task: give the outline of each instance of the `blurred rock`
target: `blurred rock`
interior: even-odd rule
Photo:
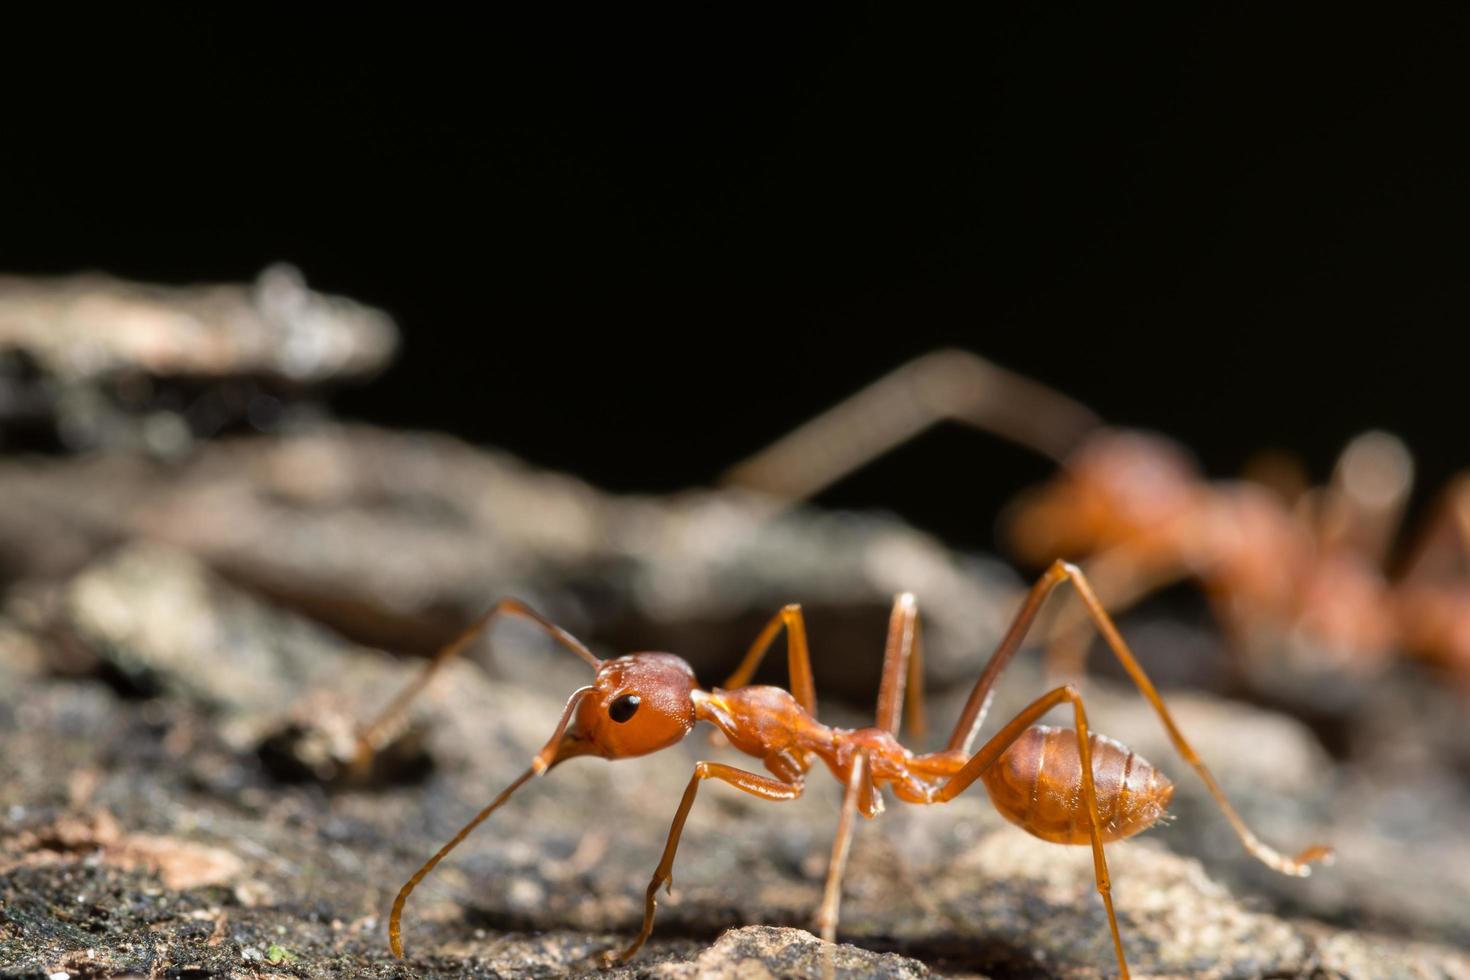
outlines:
[[[235,714],[277,711],[301,692],[322,685],[339,670],[343,644],[320,628],[271,609],[215,579],[197,560],[174,550],[146,544],[122,548],[87,568],[66,586],[58,626],[74,642],[93,652],[141,694],[173,694],[207,709]],[[228,656],[210,656],[211,650],[229,650]]]
[[[355,778],[381,783],[428,767],[420,728],[405,724],[378,754],[371,773],[349,773],[357,746],[355,728],[375,696],[382,701],[412,678],[418,666],[352,646],[323,628],[273,608],[222,581],[194,557],[155,543],[123,546],[87,568],[63,587],[53,616],[41,622],[43,633],[75,654],[91,655],[128,693],[174,698],[210,715],[217,731],[237,749],[256,748],[276,778],[333,783]],[[448,676],[451,690],[485,681],[473,667],[457,664]],[[227,649],[227,657],[200,653]]]
[[[54,577],[72,573],[100,549],[137,536],[164,542],[198,556],[223,575],[364,643],[424,654],[440,646],[497,598],[511,593],[526,599],[585,639],[619,649],[673,649],[717,682],[771,616],[789,601],[804,603],[822,688],[869,701],[875,694],[889,607],[898,591],[916,592],[925,618],[926,668],[937,683],[975,674],[978,652],[994,644],[1016,600],[1014,576],[997,563],[957,557],[931,538],[889,517],[797,510],[774,519],[760,498],[696,492],[669,498],[611,496],[566,475],[536,470],[504,454],[472,448],[450,438],[349,426],[325,426],[276,438],[227,440],[209,444],[188,462],[171,467],[121,454],[72,459],[0,461],[0,574]],[[774,656],[769,677],[784,677],[784,658]]]
[[[267,268],[253,284],[173,287],[132,283],[95,274],[53,279],[0,278],[0,439],[51,436],[65,448],[134,448],[167,458],[181,455],[196,437],[208,437],[233,427],[273,430],[309,388],[370,376],[388,364],[397,344],[395,327],[387,315],[358,303],[309,291],[297,271],[284,265]]]

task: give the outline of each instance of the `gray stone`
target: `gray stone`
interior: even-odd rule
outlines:
[[[65,449],[128,449],[173,459],[191,450],[194,440],[232,428],[272,430],[291,418],[309,414],[308,390],[372,375],[387,364],[397,347],[397,330],[386,314],[354,302],[309,291],[296,269],[279,265],[265,270],[253,284],[166,286],[133,283],[95,274],[58,278],[0,277],[0,441],[54,441]]]

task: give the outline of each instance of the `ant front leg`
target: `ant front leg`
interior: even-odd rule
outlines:
[[[895,597],[886,645],[878,709],[878,726],[897,734],[906,696],[911,735],[921,736],[925,727],[923,705],[922,670],[922,636],[916,603],[912,594],[904,593]],[[748,685],[783,626],[787,635],[789,687],[796,700],[813,720],[817,717],[815,687],[803,614],[799,604],[789,604],[779,611],[760,632],[737,668],[721,686],[726,690],[734,690]]]
[[[1347,547],[1375,567],[1381,567],[1398,533],[1413,488],[1414,464],[1408,449],[1397,436],[1371,429],[1353,438],[1340,454],[1327,487],[1321,492],[1315,530],[1318,543],[1325,546]]]
[[[789,686],[791,693],[811,718],[816,718],[816,695],[804,619],[800,605],[792,603],[782,608],[767,624],[753,642],[739,666],[723,685],[724,690],[733,690],[747,686],[781,629],[785,627],[787,638]]]
[[[640,931],[630,945],[620,952],[604,953],[604,964],[610,966],[626,962],[637,953],[651,933],[657,902],[657,892],[661,886],[672,891],[672,868],[683,828],[703,780],[713,778],[722,780],[746,793],[771,801],[793,800],[801,796],[805,785],[801,782],[787,782],[723,764],[701,761],[696,766],[671,825],[664,851],[646,891],[644,917]]]

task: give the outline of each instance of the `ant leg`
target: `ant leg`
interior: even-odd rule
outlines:
[[[709,778],[720,779],[747,793],[771,801],[784,801],[798,798],[805,788],[802,782],[791,783],[722,764],[702,761],[697,763],[672,822],[664,851],[646,891],[644,918],[639,933],[627,948],[617,953],[609,952],[603,956],[607,966],[622,963],[634,956],[651,934],[657,902],[657,893],[661,885],[672,891],[672,867],[684,825],[696,797],[700,783]]]
[[[947,751],[968,754],[988,711],[995,682],[1017,651],[1046,599],[1058,584],[1068,577],[1063,562],[1056,562],[1045,572],[1028,593],[1014,620],[984,668],[963,709],[947,745]]]
[[[1085,569],[1089,578],[1102,583],[1100,594],[1108,611],[1114,615],[1127,610],[1149,595],[1183,578],[1187,572],[1183,565],[1154,563],[1156,567],[1150,568],[1126,545],[1118,545],[1085,561]],[[1045,649],[1044,658],[1047,679],[1058,683],[1082,677],[1093,634],[1085,608],[1078,602],[1066,602],[1045,628]]]
[[[478,618],[455,638],[437,652],[421,671],[384,709],[359,731],[355,767],[361,772],[380,747],[385,732],[446,664],[460,654],[500,616],[505,615],[523,618],[540,627],[554,640],[596,669],[602,663],[580,641],[533,610],[518,599],[508,598],[502,600]]]
[[[658,889],[662,886],[672,891],[672,868],[683,828],[696,797],[700,783],[709,778],[720,779],[743,791],[770,801],[784,801],[798,798],[805,788],[802,782],[790,783],[722,764],[701,761],[697,764],[674,817],[662,856],[647,888],[644,919],[639,934],[627,948],[616,954],[607,954],[609,964],[625,962],[636,954],[651,933],[656,906]]]
[[[902,593],[895,598],[887,635],[876,717],[877,727],[897,735],[905,708],[905,694],[907,694],[908,729],[912,738],[922,738],[926,728],[923,700],[922,633],[916,601],[911,593]]]
[[[1180,756],[1195,770],[1231,825],[1242,844],[1252,856],[1280,873],[1296,876],[1307,876],[1310,862],[1331,858],[1331,848],[1315,845],[1307,848],[1293,858],[1289,858],[1261,842],[1248,827],[1230,803],[1212,774],[1185,738],[1156,690],[1113,623],[1082,571],[1070,563],[1057,560],[1043,575],[1032,588],[1011,627],[994,653],[973,690],[950,740],[949,748],[967,753],[989,701],[994,683],[1016,651],[1045,599],[1061,582],[1070,581],[1099,631],[1140,692],[1153,707]]]
[[[396,958],[403,959],[403,944],[401,928],[401,918],[408,897],[421,881],[456,847],[505,802],[524,784],[538,774],[536,768],[527,769],[418,869],[399,891],[392,906],[389,919],[390,948]]]
[[[1400,526],[1413,484],[1414,466],[1412,458],[1402,440],[1386,432],[1370,430],[1353,438],[1339,455],[1329,485],[1321,492],[1316,524],[1318,541],[1327,546],[1346,546],[1377,566],[1381,566]]]
[[[1462,677],[1470,675],[1470,631],[1464,629],[1469,609],[1466,584],[1470,581],[1470,472],[1457,475],[1435,503],[1433,511],[1416,538],[1393,589],[1403,648],[1435,667],[1444,668]]]
[[[1122,978],[1128,980],[1129,972],[1111,895],[1111,885],[1101,836],[1102,824],[1097,804],[1090,750],[1090,739],[1085,709],[1079,692],[1070,684],[1042,696],[1021,712],[993,737],[956,773],[940,787],[933,802],[947,802],[965,790],[991,766],[1017,738],[1055,706],[1065,701],[1072,703],[1082,779],[1082,798],[1090,823],[1090,839],[1093,855],[1096,886],[1104,902]]]
[[[1266,449],[1252,453],[1243,466],[1239,477],[1248,483],[1265,487],[1287,507],[1293,509],[1304,502],[1310,486],[1310,481],[1305,464],[1296,454],[1280,449]]]
[[[1470,473],[1461,473],[1452,480],[1446,490],[1441,493],[1424,528],[1417,536],[1399,579],[1401,583],[1424,584],[1434,582],[1442,584],[1463,582],[1470,564]]]
[[[395,957],[402,959],[403,954],[401,919],[407,899],[420,882],[456,847],[530,779],[545,773],[556,762],[564,735],[582,698],[593,690],[590,685],[574,691],[568,699],[557,726],[550,738],[525,772],[508,786],[426,862],[419,869],[399,891],[393,904],[389,919],[390,945]]]
[[[1069,604],[1055,619],[1043,652],[1044,668],[1044,677],[1048,684],[1080,680],[1085,674],[1087,657],[1093,635],[1086,628],[1089,624],[1082,610],[1073,611],[1074,607]]]
[[[865,796],[871,801],[874,791],[870,776],[867,753],[860,752],[855,755],[847,780],[837,833],[834,842],[822,902],[815,920],[815,924],[822,939],[830,943],[835,943],[841,897],[841,883],[844,875],[855,825],[855,819],[860,803]]]
[[[789,604],[781,609],[760,632],[735,672],[722,685],[725,690],[733,690],[747,685],[782,627],[786,630],[787,637],[789,682],[791,693],[811,717],[816,718],[816,699],[807,638],[803,615],[799,604]]]
[[[963,350],[937,350],[908,362],[726,471],[717,482],[726,487],[745,487],[789,501],[805,500],[940,421],[953,420],[998,434],[1060,462],[1101,423],[1089,409],[1051,389]]]

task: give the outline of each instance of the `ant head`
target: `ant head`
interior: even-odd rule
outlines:
[[[597,755],[611,760],[648,754],[677,743],[691,730],[696,720],[693,693],[698,684],[690,665],[675,655],[659,653],[640,653],[602,662],[592,686],[580,697],[566,740],[558,753],[557,761],[579,755]]]
[[[698,685],[690,665],[676,656],[659,653],[641,653],[602,662],[571,636],[520,607],[521,613],[541,623],[557,640],[597,670],[593,684],[576,689],[569,698],[554,732],[526,771],[506,788],[411,878],[397,894],[389,919],[390,944],[396,957],[402,957],[401,917],[407,898],[420,881],[476,827],[502,805],[526,782],[568,759],[589,754],[614,759],[649,754],[679,742],[696,723],[695,693]]]

